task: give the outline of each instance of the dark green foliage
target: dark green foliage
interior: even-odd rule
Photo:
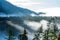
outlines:
[[[54,26],[54,32],[56,33],[58,30],[58,28],[56,24]]]
[[[36,36],[32,39],[35,40],[40,40],[39,37],[40,34],[39,33],[34,35]]]
[[[41,26],[37,31],[34,38],[32,39],[35,40],[40,40],[41,37],[40,34],[43,33],[43,25],[41,25]]]
[[[10,29],[7,31],[8,36],[7,40],[14,40],[15,39],[14,36],[14,31]]]
[[[43,33],[43,25],[41,25],[41,27],[36,31],[39,33]]]
[[[25,29],[24,28],[24,33],[23,34],[19,34],[19,40],[28,40],[27,33]]]
[[[52,17],[49,21],[48,26],[48,30],[45,31],[43,36],[44,36],[43,40],[49,40],[53,40],[52,37],[57,38],[56,32],[57,34],[58,30],[58,26],[56,24],[56,17]],[[52,23],[54,24],[51,24]],[[53,26],[52,27],[52,25],[53,25]],[[52,28],[52,29],[51,30],[51,28]],[[50,38],[51,39],[49,39],[49,38]]]
[[[60,33],[58,36],[58,40],[60,40]]]
[[[25,28],[24,30],[24,34],[27,34],[27,32]]]
[[[14,36],[14,34],[12,30],[10,30],[12,29],[8,30],[8,35],[10,36]]]
[[[22,40],[28,40],[28,38],[26,34],[27,34],[27,32],[24,28],[24,34],[22,34],[23,38],[22,36]]]
[[[48,30],[46,30],[43,36],[43,40],[48,40]]]

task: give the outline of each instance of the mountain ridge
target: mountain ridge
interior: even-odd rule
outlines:
[[[43,13],[36,13],[36,12],[25,8],[19,7],[16,6],[5,0],[2,1],[0,0],[0,4],[1,2],[0,7],[0,12],[1,12],[7,15],[4,16],[21,16],[19,17],[26,16],[31,16],[31,14],[34,14],[36,17],[36,15],[38,16]],[[3,14],[2,13],[2,15],[3,15]]]

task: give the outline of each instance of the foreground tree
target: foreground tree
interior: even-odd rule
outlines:
[[[34,36],[33,40],[41,40],[39,38],[39,34],[35,34],[35,38]]]
[[[24,33],[23,34],[19,34],[19,40],[28,40],[27,33],[27,32],[24,28]]]
[[[60,33],[58,36],[58,40],[60,40]]]
[[[49,37],[48,34],[48,30],[45,30],[43,37],[43,40],[49,40],[48,37]]]
[[[8,35],[6,39],[9,40],[15,40],[14,35],[14,31],[10,29],[7,31],[7,33]]]
[[[40,40],[41,37],[43,32],[43,26],[41,24],[41,27],[37,30],[34,38],[32,39],[35,40]]]

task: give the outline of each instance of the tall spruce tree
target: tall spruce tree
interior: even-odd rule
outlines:
[[[26,29],[24,29],[24,34],[22,35],[23,37],[22,36],[23,40],[28,40],[27,33]]]
[[[36,33],[33,39],[34,40],[40,40],[39,37],[40,34],[38,33],[37,35]]]
[[[36,31],[39,33],[43,33],[43,25],[41,25],[41,27]]]
[[[24,29],[24,33],[23,34],[19,34],[19,40],[28,40],[27,33],[26,29]]]
[[[41,25],[41,27],[37,30],[34,38],[32,39],[35,40],[40,40],[41,36],[41,35],[43,32],[43,25]]]
[[[49,39],[48,33],[49,35],[49,29],[45,30],[43,37],[43,40],[49,40],[48,37]]]

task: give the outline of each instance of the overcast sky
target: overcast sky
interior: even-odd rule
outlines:
[[[42,10],[44,10],[41,12],[45,12],[48,13],[48,10],[50,14],[51,10],[53,10],[51,14],[53,13],[57,13],[58,11],[60,14],[59,9],[60,11],[60,0],[6,0],[9,2],[17,6],[29,9],[34,11],[39,12]],[[55,15],[56,15],[57,14],[55,14]]]

